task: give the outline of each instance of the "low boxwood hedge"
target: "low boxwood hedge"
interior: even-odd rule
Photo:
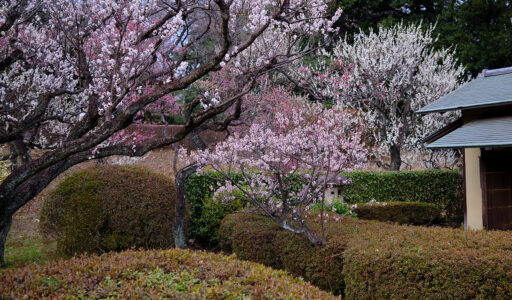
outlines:
[[[463,215],[462,207],[463,193],[463,178],[461,173],[456,170],[420,170],[418,171],[359,171],[347,173],[347,177],[352,179],[352,184],[344,188],[344,201],[351,203],[364,203],[374,199],[380,202],[415,202],[432,203],[445,212],[449,216],[456,216]]]
[[[356,214],[358,218],[368,220],[376,220],[385,222],[389,222],[401,224],[422,225],[429,225],[440,219],[441,215],[440,209],[433,204],[417,202],[369,202],[371,203],[358,204],[352,207],[351,211]]]
[[[224,250],[236,253],[239,258],[260,262],[266,265],[284,269],[309,281],[325,290],[344,295],[348,299],[468,299],[472,298],[489,299],[512,299],[512,236],[507,232],[475,232],[447,228],[416,226],[406,226],[344,217],[333,225],[326,245],[321,248],[315,248],[303,237],[281,229],[265,217],[243,214],[233,214],[224,219],[219,232]]]
[[[199,252],[175,249],[161,251],[129,251],[88,257],[84,256],[39,265],[33,264],[17,269],[0,270],[0,299],[42,299],[185,299],[337,299],[331,294],[324,292],[299,278],[293,278],[283,271],[279,271],[251,262],[241,261],[232,257],[206,252]]]

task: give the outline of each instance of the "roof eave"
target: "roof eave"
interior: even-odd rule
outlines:
[[[444,112],[458,110],[470,109],[477,108],[481,108],[499,106],[503,105],[512,104],[512,99],[508,100],[502,100],[494,102],[489,102],[484,104],[474,105],[460,106],[452,107],[448,107],[437,109],[424,109],[425,107],[414,112],[417,114],[423,114],[439,112]]]
[[[484,144],[480,143],[470,144],[446,144],[434,145],[430,144],[426,146],[429,149],[453,149],[472,148],[476,148],[497,147],[510,147],[512,146],[512,142],[508,142],[506,143],[502,143]]]
[[[463,125],[462,118],[459,118],[453,122],[450,123],[444,127],[436,131],[420,140],[421,143],[428,143],[426,144],[432,143],[446,135],[450,133],[458,128]]]

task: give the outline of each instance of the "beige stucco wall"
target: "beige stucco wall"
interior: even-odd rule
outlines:
[[[482,193],[480,171],[480,158],[481,152],[480,148],[465,148],[465,156],[466,200],[466,221],[467,229],[479,230],[483,229],[482,198]]]

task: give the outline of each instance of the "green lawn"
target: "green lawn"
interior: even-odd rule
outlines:
[[[16,237],[9,233],[6,244],[5,259],[8,267],[17,267],[25,264],[34,262],[38,263],[42,263],[52,258],[52,252],[53,245],[44,243],[41,237],[36,236],[24,237]]]

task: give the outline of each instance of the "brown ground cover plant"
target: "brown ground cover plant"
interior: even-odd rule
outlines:
[[[105,254],[101,256],[83,256],[42,265],[31,264],[19,269],[0,270],[0,298],[6,299],[27,297],[31,299],[49,298],[54,299],[66,299],[70,297],[101,298],[139,299],[143,298],[154,299],[166,298],[179,299],[337,299],[331,294],[324,292],[299,278],[293,278],[283,271],[274,270],[256,263],[241,261],[233,257],[206,252],[172,249],[170,250],[133,251]]]

